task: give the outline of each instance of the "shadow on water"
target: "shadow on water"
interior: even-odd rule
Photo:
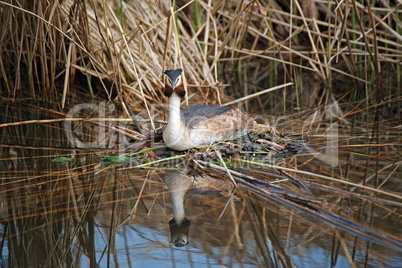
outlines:
[[[186,169],[181,158],[177,158],[168,165],[139,167],[137,162],[130,162],[125,165],[106,165],[100,160],[112,152],[106,148],[85,150],[72,148],[65,135],[64,122],[38,123],[11,125],[12,122],[56,117],[51,108],[38,110],[4,105],[1,133],[1,189],[0,193],[1,205],[0,215],[1,227],[1,265],[5,267],[107,267],[157,266],[162,267],[189,266],[266,267],[345,267],[349,266],[386,267],[402,266],[401,218],[401,201],[398,197],[402,191],[400,175],[400,145],[381,148],[380,162],[370,154],[368,147],[355,147],[346,142],[351,133],[340,129],[339,165],[331,167],[306,150],[304,154],[296,155],[252,165],[242,158],[228,168],[241,172],[231,174],[236,180],[237,188],[224,171],[215,169],[213,165]],[[95,138],[96,129],[92,123],[86,128],[79,128],[80,137]],[[311,135],[309,142],[312,148],[324,148],[322,138]],[[292,167],[306,173],[299,173],[267,167],[271,164],[281,167]],[[369,136],[356,136],[360,144],[371,144]],[[288,177],[298,177],[310,193],[304,190]],[[390,145],[398,135],[394,132],[384,137]],[[326,180],[330,178],[348,178],[349,184],[344,185],[335,180]],[[157,152],[149,151],[138,157],[152,159]],[[372,192],[372,188],[386,192]],[[217,163],[214,159],[209,164]]]

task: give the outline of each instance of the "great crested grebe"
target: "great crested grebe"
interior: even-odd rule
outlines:
[[[246,113],[237,108],[231,109],[223,106],[203,105],[196,105],[180,111],[180,97],[184,97],[185,93],[181,77],[182,69],[168,70],[164,72],[167,77],[164,90],[164,95],[169,97],[169,117],[168,122],[163,132],[163,140],[168,147],[175,150],[180,151],[196,147],[200,145],[208,145],[214,142],[228,140],[236,139],[249,133],[256,124],[254,120]]]

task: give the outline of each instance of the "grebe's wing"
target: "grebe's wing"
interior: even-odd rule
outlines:
[[[182,119],[188,129],[200,129],[209,130],[217,134],[228,134],[228,135],[232,132],[239,132],[246,133],[254,127],[255,123],[253,118],[249,115],[243,111],[237,108],[232,109],[227,107],[222,106],[204,105],[197,105],[188,108],[182,111]]]
[[[230,108],[222,106],[206,105],[196,105],[185,109],[181,111],[182,119],[187,127],[188,128],[193,128],[200,124],[213,118],[223,116],[223,115],[231,110]]]

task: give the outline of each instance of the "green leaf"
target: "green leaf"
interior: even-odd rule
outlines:
[[[55,158],[50,161],[51,163],[60,164],[60,165],[65,164],[71,161],[72,159],[73,158],[62,157],[58,157],[60,158]]]
[[[113,156],[107,157],[101,160],[104,163],[108,165],[122,165],[127,163],[131,161],[133,159],[129,157],[124,155],[120,155],[122,156]]]

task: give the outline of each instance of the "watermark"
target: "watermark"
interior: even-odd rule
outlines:
[[[124,129],[128,128],[133,122],[126,116],[117,115],[114,106],[103,102],[98,103],[85,103],[74,106],[68,113],[64,125],[65,133],[68,140],[74,147],[84,149],[103,149],[110,148],[123,149],[131,142],[129,137],[125,133]],[[324,163],[333,167],[339,165],[338,152],[338,120],[342,115],[338,103],[335,101],[312,114],[294,129],[301,130],[301,142],[305,152],[311,154]],[[289,120],[285,117],[269,117],[258,115],[253,117],[260,123],[273,126],[285,123]],[[147,114],[137,114],[135,119],[142,124],[148,125],[150,120],[156,120],[161,113],[151,110],[149,114],[153,118],[149,119]],[[242,128],[239,123],[243,118],[232,118],[232,122],[225,122],[226,130]],[[224,129],[214,126],[204,125],[202,130],[213,135]],[[270,159],[270,162],[262,157],[258,158],[251,155],[244,156],[251,161],[274,164],[275,159]],[[308,143],[309,138],[314,135],[320,135],[324,143],[312,145]],[[187,139],[182,137],[183,131],[178,135],[174,136],[170,142],[173,144],[182,142]],[[203,121],[207,116],[203,117],[198,114],[190,120],[189,124]],[[179,109],[177,109],[176,119],[180,122]],[[153,135],[150,136],[152,146],[155,142]],[[187,137],[188,142],[191,143],[192,137]],[[177,160],[171,166],[178,165]],[[272,136],[273,142],[278,141]],[[315,129],[320,126],[319,130]],[[150,125],[147,129],[151,129]]]
[[[67,113],[64,125],[65,134],[70,144],[76,148],[85,149],[96,149],[117,148],[128,142],[131,139],[125,135],[123,129],[132,123],[126,119],[128,117],[116,116],[117,112],[115,110],[114,105],[101,102],[99,103],[84,103],[76,105]],[[142,119],[140,115],[138,115],[138,120]]]
[[[321,133],[316,130],[315,135],[319,134],[319,135],[325,139],[325,143],[319,148],[310,146],[308,142],[304,142],[304,146],[309,153],[314,154],[316,158],[329,165],[333,167],[338,166],[339,162],[339,156],[338,147],[339,143],[338,128],[338,121],[341,115],[341,111],[337,101],[324,106],[323,111],[316,111],[311,115],[303,122],[302,133],[303,140],[308,140],[308,137],[314,128],[320,125],[320,129],[325,130]]]

